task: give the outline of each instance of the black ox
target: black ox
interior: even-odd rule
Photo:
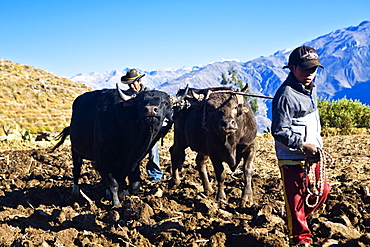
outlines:
[[[180,184],[179,168],[182,166],[185,159],[185,149],[188,147],[197,152],[196,160],[197,168],[201,177],[205,193],[211,194],[213,191],[208,178],[205,162],[209,156],[212,161],[218,185],[217,200],[226,200],[224,188],[225,173],[224,169],[223,162],[227,163],[233,172],[243,157],[243,169],[245,181],[245,185],[241,201],[240,206],[244,208],[247,203],[253,204],[251,181],[252,183],[253,163],[257,144],[255,139],[257,132],[256,121],[253,113],[247,101],[240,95],[229,88],[211,88],[209,89],[190,89],[186,97],[188,104],[176,114],[174,129],[174,145],[170,148],[172,167],[172,178],[169,185],[171,187],[176,186]]]
[[[134,97],[130,97],[122,92],[117,85],[117,89],[107,89],[88,92],[79,96],[74,100],[72,108],[72,116],[70,126],[64,129],[61,134],[62,138],[52,151],[62,144],[67,136],[70,135],[73,164],[73,178],[74,184],[72,192],[74,196],[80,195],[78,183],[83,159],[95,161],[95,166],[112,195],[113,205],[118,207],[120,204],[118,191],[120,183],[124,183],[127,176],[130,183],[129,194],[137,194],[140,187],[140,174],[139,163],[158,140],[167,133],[172,124],[172,109],[169,95],[163,92],[153,90],[141,92]],[[165,118],[169,120],[166,126],[162,128]]]

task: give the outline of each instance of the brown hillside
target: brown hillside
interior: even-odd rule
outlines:
[[[0,122],[1,132],[3,132],[3,126],[10,127],[18,127],[22,130],[27,128],[36,129],[49,129],[57,131],[69,123],[71,115],[71,106],[74,99],[79,95],[92,89],[83,84],[74,82],[65,78],[56,76],[44,70],[28,65],[24,65],[1,59],[0,60]]]

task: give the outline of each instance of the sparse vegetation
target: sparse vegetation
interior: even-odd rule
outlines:
[[[363,104],[358,100],[355,100],[343,98],[343,99],[329,101],[324,99],[319,100],[318,104],[320,115],[321,124],[323,128],[323,135],[344,134],[357,134],[367,132],[367,130],[370,126],[370,106]]]
[[[45,131],[57,131],[68,125],[72,112],[71,108],[73,100],[79,95],[92,89],[83,84],[70,81],[66,78],[58,77],[48,72],[31,66],[14,63],[10,61],[0,59],[0,102],[1,106],[0,115],[0,126],[10,126],[14,129],[30,130],[32,134]],[[3,128],[0,128],[0,135],[5,135]]]
[[[0,59],[0,102],[1,106],[0,113],[0,136],[6,134],[4,129],[12,129],[21,132],[26,130],[33,134],[39,133],[45,131],[59,132],[69,123],[72,111],[71,108],[73,100],[79,95],[92,89],[82,84],[73,82],[65,78],[55,76],[49,72],[27,65],[17,64],[10,61]],[[343,99],[337,100],[330,100],[320,99],[318,105],[320,112],[320,117],[324,135],[349,134],[364,134],[369,133],[370,121],[370,106],[362,104],[359,100]],[[226,85],[231,84],[243,88],[245,84],[235,68],[231,67],[228,72],[222,74],[221,84]],[[258,111],[257,99],[246,97],[254,112]]]

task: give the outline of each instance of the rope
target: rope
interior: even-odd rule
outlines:
[[[331,155],[325,151],[319,148],[318,149],[320,156],[320,163],[316,162],[309,161],[307,160],[305,164],[304,171],[304,184],[306,184],[306,180],[308,176],[309,182],[307,186],[307,193],[305,201],[307,206],[311,208],[312,208],[316,207],[319,201],[319,200],[323,193],[325,184],[326,173],[325,166],[328,164],[334,164],[333,159]],[[315,171],[317,165],[320,165],[319,170],[319,177],[317,180]],[[315,197],[316,201],[312,204],[311,205],[308,201],[311,196]]]
[[[216,91],[208,90],[206,95],[205,96],[203,100],[203,113],[202,126],[207,132],[208,130],[208,129],[206,125],[206,102],[208,99],[210,95],[210,94],[215,93],[227,93],[241,95],[252,97],[256,97],[268,99],[273,99],[273,97],[258,95],[247,94],[245,93],[232,91],[226,90],[222,90]]]
[[[241,95],[252,97],[262,98],[269,99],[273,99],[273,97],[261,95],[248,94],[240,92],[230,91],[213,91],[213,93],[229,93]]]

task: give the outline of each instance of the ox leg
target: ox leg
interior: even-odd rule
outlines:
[[[173,145],[170,149],[171,157],[171,162],[172,178],[169,182],[169,188],[173,188],[179,185],[180,183],[180,179],[179,170],[182,166],[185,160],[185,149],[182,149],[177,146]]]
[[[129,187],[129,194],[134,195],[138,195],[139,193],[140,188],[141,184],[140,171],[141,162],[139,162],[136,166],[136,167],[132,172],[129,177],[130,186]]]
[[[112,194],[112,198],[113,206],[115,207],[119,207],[121,205],[119,199],[118,195],[119,185],[115,178],[113,178],[112,174],[109,174],[109,188]]]
[[[224,183],[225,179],[226,176],[224,167],[221,160],[212,159],[213,166],[215,171],[216,177],[218,184],[217,200],[220,201],[224,201],[226,200],[225,187]]]
[[[82,162],[82,158],[72,150],[73,169],[72,171],[73,175],[73,181],[74,183],[72,191],[72,196],[77,197],[80,195],[79,188],[79,181],[81,170]]]
[[[199,172],[202,182],[205,194],[208,195],[212,194],[214,192],[211,185],[209,181],[208,174],[206,167],[205,161],[207,160],[208,156],[204,155],[205,154],[198,153],[196,157],[196,160],[197,168]]]
[[[253,197],[252,184],[253,166],[256,148],[255,147],[256,144],[252,144],[249,150],[245,152],[243,164],[243,169],[245,181],[245,185],[240,205],[243,209],[248,203],[248,207],[249,206],[253,205]]]
[[[119,185],[115,178],[113,177],[111,173],[108,173],[108,174],[103,171],[101,171],[99,172],[101,176],[103,181],[108,188],[110,192],[112,197],[112,201],[113,207],[118,207],[121,205],[119,199],[118,195]]]

